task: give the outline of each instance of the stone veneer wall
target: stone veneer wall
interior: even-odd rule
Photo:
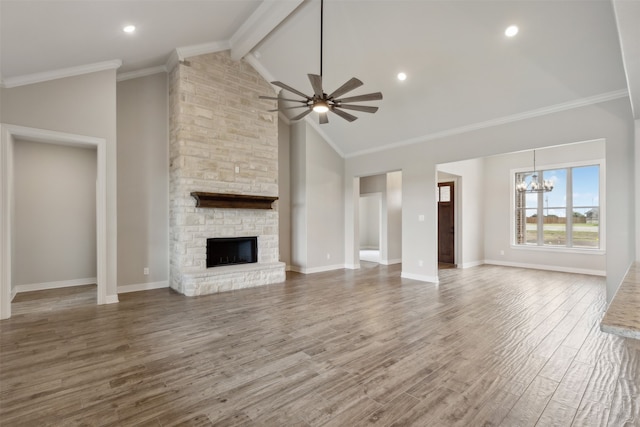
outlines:
[[[281,282],[285,280],[285,265],[279,262],[278,221],[277,209],[267,210],[195,208],[195,201],[190,195],[192,191],[278,196],[278,158],[277,115],[266,111],[274,106],[273,102],[260,100],[257,96],[274,94],[272,87],[246,62],[232,60],[228,51],[189,58],[187,64],[179,64],[170,74],[169,93],[170,113],[170,273],[171,287],[181,293],[192,296]],[[258,263],[210,268],[206,269],[206,239],[214,237],[241,237],[258,235]]]

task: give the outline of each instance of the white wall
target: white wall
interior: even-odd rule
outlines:
[[[290,170],[290,126],[279,117],[278,126],[278,138],[279,142],[278,151],[278,187],[279,191],[278,195],[279,199],[277,203],[279,218],[279,251],[280,261],[285,263],[287,266],[291,266],[291,223]]]
[[[14,146],[14,221],[12,259],[12,287],[17,289],[32,290],[45,288],[49,285],[61,286],[65,284],[96,284],[96,167],[97,153],[95,149],[73,147],[16,140]]]
[[[3,123],[106,139],[106,141],[107,241],[106,293],[107,302],[117,302],[117,194],[116,155],[116,69],[104,71],[1,90],[2,108],[0,112],[0,122]]]
[[[117,84],[117,134],[118,140],[117,159],[118,189],[118,287],[137,285],[137,290],[148,287],[168,286],[169,264],[168,230],[169,224],[168,183],[169,166],[168,145],[168,94],[166,73],[160,73],[149,76],[123,81]],[[143,273],[145,267],[149,268],[148,276]]]
[[[531,151],[489,157],[485,159],[485,175],[484,182],[492,190],[484,193],[485,199],[485,258],[489,263],[524,266],[529,265],[561,270],[594,274],[604,274],[606,270],[606,256],[603,252],[583,251],[541,251],[536,248],[513,247],[512,242],[513,213],[512,196],[512,169],[532,168],[533,155]],[[604,158],[606,148],[603,140],[589,143],[570,145],[540,150],[536,150],[536,165],[540,170],[572,162],[597,161]],[[606,202],[600,216],[605,218],[609,211]]]
[[[438,171],[442,171],[452,175],[447,178],[439,179],[438,181],[455,180],[456,184],[455,190],[456,248],[456,262],[459,268],[466,268],[482,264],[485,257],[484,250],[485,238],[490,238],[485,232],[484,224],[486,188],[484,176],[484,159],[473,159],[464,161],[437,165]]]
[[[434,190],[437,164],[484,157],[499,154],[602,138],[606,138],[606,183],[607,205],[616,207],[607,211],[606,263],[607,269],[607,298],[612,298],[635,255],[635,242],[634,189],[628,184],[634,180],[633,125],[628,99],[623,98],[594,105],[572,109],[486,128],[372,153],[347,159],[345,166],[345,200],[346,264],[354,264],[357,254],[353,239],[357,232],[353,228],[356,209],[353,199],[354,177],[375,174],[382,170],[402,170],[403,220],[402,246],[403,276],[426,281],[437,281],[437,214]],[[425,221],[419,221],[419,215],[425,215]]]
[[[360,197],[360,249],[379,250],[380,244],[381,220],[380,222],[381,212],[382,197],[381,193],[369,193]]]

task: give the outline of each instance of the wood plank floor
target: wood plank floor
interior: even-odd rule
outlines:
[[[0,425],[231,426],[640,426],[640,347],[633,341],[601,332],[598,326],[605,309],[604,278],[492,266],[442,270],[439,286],[400,278],[400,265],[386,266],[368,264],[362,269],[303,275],[291,273],[284,284],[194,298],[183,297],[166,289],[120,295],[120,304],[95,306],[95,287],[81,287],[43,293],[20,294],[14,303],[14,317],[0,322]],[[37,300],[46,302],[46,309],[38,309]]]

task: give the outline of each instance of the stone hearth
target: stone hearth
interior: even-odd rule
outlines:
[[[272,197],[278,197],[278,156],[277,115],[266,111],[273,107],[273,103],[259,99],[258,95],[273,94],[271,86],[247,62],[231,60],[228,51],[189,58],[187,63],[177,65],[170,75],[170,275],[172,289],[186,295],[200,295],[281,282],[285,280],[285,265],[279,261],[278,224],[277,201],[272,209],[198,208],[191,192],[220,193]],[[206,239],[210,238],[258,236],[258,263],[206,268]]]

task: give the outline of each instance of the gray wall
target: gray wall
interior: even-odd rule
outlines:
[[[346,264],[353,264],[357,258],[354,227],[357,213],[353,200],[354,177],[374,174],[381,170],[402,170],[403,220],[403,276],[428,281],[437,280],[437,215],[435,198],[436,164],[466,160],[522,150],[553,146],[602,138],[606,138],[606,191],[608,208],[606,221],[607,229],[606,243],[607,299],[612,298],[635,255],[635,241],[634,188],[629,183],[634,181],[634,125],[628,99],[624,98],[594,105],[572,109],[514,122],[459,134],[350,158],[345,161],[345,232],[347,236]],[[419,221],[420,215],[425,215],[425,221]]]
[[[381,261],[391,264],[401,262],[402,254],[402,172],[400,171],[386,173],[387,180],[386,199],[387,223],[387,256]]]
[[[484,218],[485,214],[485,198],[490,196],[485,180],[484,171],[484,159],[474,159],[458,162],[438,165],[438,170],[450,174],[447,178],[439,172],[439,182],[455,180],[455,219],[456,223],[455,238],[455,261],[458,267],[466,268],[482,264],[485,258],[484,253],[485,240],[495,240],[494,236],[485,232]],[[499,209],[505,209],[505,205],[501,205]]]
[[[291,187],[291,220],[292,240],[291,253],[292,269],[306,273],[344,267],[344,233],[343,160],[323,138],[310,126],[304,120],[291,125],[291,173],[290,177]]]
[[[291,168],[290,159],[290,126],[279,117],[278,128],[278,137],[279,141],[278,154],[278,177],[279,199],[277,204],[279,215],[279,251],[280,261],[284,262],[287,266],[291,266],[291,199],[290,194],[291,190],[290,183],[290,172]]]
[[[485,219],[484,226],[485,233],[484,246],[485,260],[492,263],[501,263],[521,265],[544,266],[561,269],[565,268],[570,271],[598,274],[606,270],[606,259],[604,253],[591,251],[556,251],[552,252],[520,247],[512,248],[512,203],[511,199],[512,183],[512,169],[531,168],[533,156],[531,151],[495,156],[484,159],[485,171],[483,182],[492,190],[484,194]],[[605,144],[602,140],[583,144],[575,144],[539,150],[536,151],[537,167],[546,168],[573,162],[589,162],[605,159]],[[600,216],[604,219],[611,209],[606,208],[611,205],[605,202]],[[601,230],[602,236],[606,236],[608,229],[605,218],[605,224]]]
[[[386,237],[387,227],[387,215],[386,202],[387,180],[386,174],[379,174],[360,178],[360,182],[359,245],[360,249],[380,249],[380,259],[386,259],[387,243]]]
[[[379,235],[380,263],[388,265],[401,262],[402,248],[402,171],[397,171],[360,178],[360,195],[379,193],[381,197],[381,211],[379,215],[380,228],[377,234]],[[359,212],[360,228],[360,246],[369,239],[372,232],[367,214],[372,209],[360,202],[360,208],[364,207],[368,212]]]
[[[40,285],[51,282],[96,283],[96,167],[97,153],[95,149],[73,147],[16,140],[14,146],[14,220],[12,258],[12,286],[23,285]]]
[[[2,104],[0,122],[10,124],[106,139],[107,213],[107,282],[106,291],[108,300],[113,301],[117,296],[117,189],[116,166],[116,69],[93,73],[2,90]]]
[[[312,127],[307,126],[307,181],[308,249],[307,268],[319,268],[333,266],[344,266],[344,216],[343,193],[344,161],[333,149]]]
[[[117,128],[118,146],[117,154],[118,194],[118,286],[168,282],[169,253],[168,240],[169,215],[168,198],[168,101],[167,76],[164,72],[149,76],[123,81],[117,84]],[[145,267],[149,267],[149,274],[144,276],[143,271]]]
[[[382,197],[381,193],[369,193],[360,196],[360,217],[360,221],[359,225],[360,229],[360,249],[380,250],[381,218],[381,213]]]
[[[290,150],[290,185],[291,245],[291,261],[290,265],[292,269],[299,270],[303,269],[307,264],[307,244],[308,240],[307,231],[307,182],[306,123],[303,121],[299,121],[291,125],[290,132],[290,139],[291,143]]]
[[[635,195],[636,239],[636,261],[640,262],[640,118],[635,121]]]

